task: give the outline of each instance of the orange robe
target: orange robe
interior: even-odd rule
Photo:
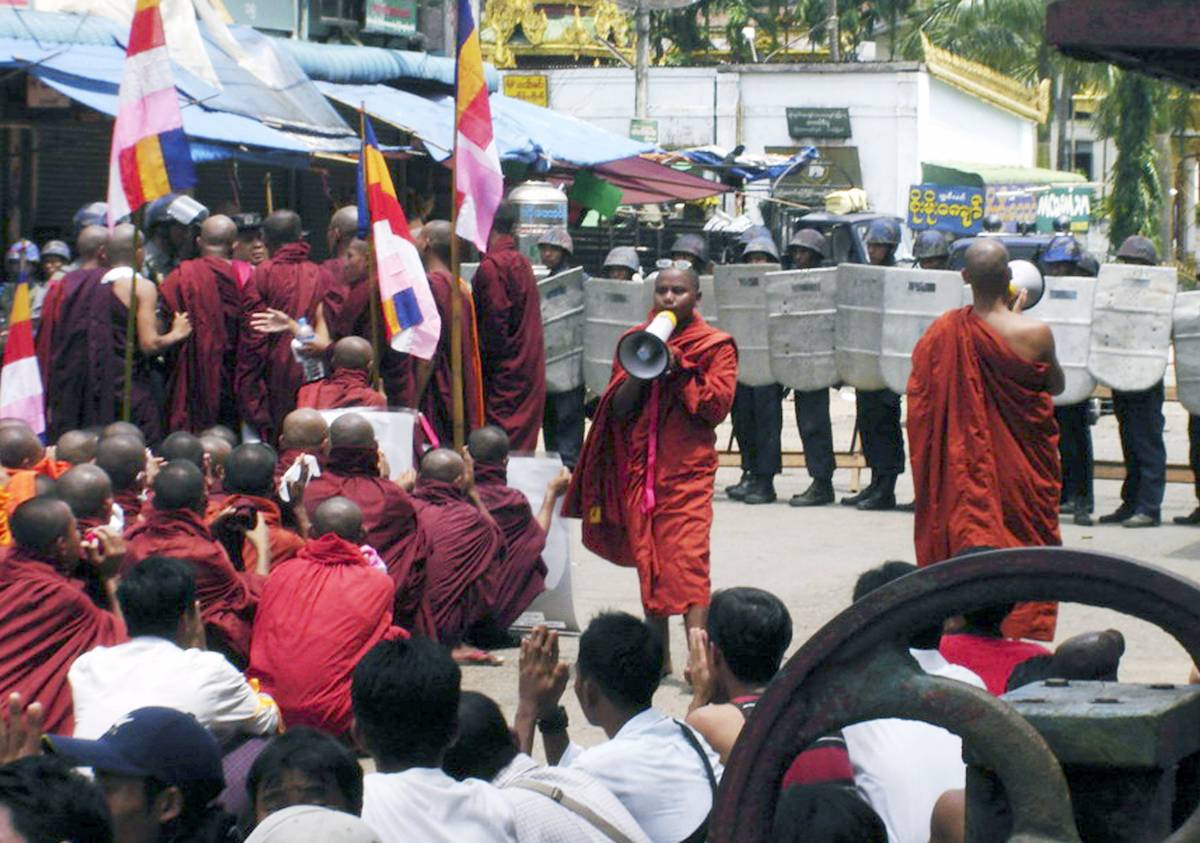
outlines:
[[[386,410],[387,402],[383,395],[371,386],[369,373],[361,370],[349,369],[339,369],[334,371],[330,377],[303,385],[299,390],[297,397],[297,407],[321,410],[355,407]]]
[[[72,467],[70,463],[52,460],[48,457],[44,457],[30,469],[19,469],[9,472],[9,480],[0,490],[0,545],[8,545],[12,543],[11,532],[9,526],[9,518],[19,505],[36,496],[36,480],[39,475],[55,480]]]
[[[690,323],[675,332],[669,342],[678,360],[677,372],[653,382],[636,417],[617,419],[613,405],[615,393],[629,375],[614,361],[614,375],[600,402],[564,504],[564,515],[582,518],[584,545],[610,562],[638,568],[643,605],[648,615],[663,616],[682,614],[691,606],[707,606],[710,595],[709,554],[714,480],[718,464],[715,429],[732,408],[737,372],[737,349],[731,337],[710,327],[697,312]]]
[[[908,426],[916,499],[915,542],[918,565],[933,564],[974,548],[1007,548],[1060,545],[1059,500],[1061,486],[1057,428],[1052,399],[1047,389],[1048,364],[1027,361],[1019,356],[970,306],[945,314],[931,325],[913,351],[913,370],[908,385]],[[1056,618],[1056,603],[1020,604],[1004,625],[1006,636],[1053,640]]]

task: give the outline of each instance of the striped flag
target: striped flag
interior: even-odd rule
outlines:
[[[26,262],[22,260],[21,273],[16,287],[8,328],[8,336],[0,369],[0,418],[15,418],[24,421],[39,435],[45,431],[44,395],[38,363],[35,352],[31,312],[30,294],[26,271]]]
[[[370,121],[363,115],[363,144],[359,167],[358,206],[360,236],[369,232],[373,243],[381,306],[389,344],[394,350],[429,360],[435,354],[441,331],[441,320],[418,252],[413,242],[405,215],[397,197],[386,161],[381,152]]]
[[[127,48],[111,148],[108,199],[110,225],[156,198],[191,187],[195,182],[194,170],[174,84],[158,0],[137,0]]]
[[[494,216],[503,196],[503,177],[496,147],[481,54],[479,35],[473,19],[470,0],[458,0],[456,87],[455,183],[456,231],[458,235],[475,244],[480,251],[485,251]]]

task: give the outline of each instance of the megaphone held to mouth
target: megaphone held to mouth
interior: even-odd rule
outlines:
[[[1009,287],[1009,293],[1014,302],[1023,289],[1028,291],[1026,300],[1023,310],[1029,310],[1039,303],[1045,292],[1045,280],[1040,270],[1033,263],[1023,260],[1011,260],[1009,264],[1011,275]]]
[[[664,310],[658,313],[645,329],[627,335],[620,341],[617,351],[618,360],[623,368],[631,375],[642,380],[651,380],[659,377],[666,371],[670,358],[667,342],[675,329],[677,322],[674,312]]]

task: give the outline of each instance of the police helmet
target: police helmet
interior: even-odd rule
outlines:
[[[50,240],[42,246],[41,253],[43,257],[58,257],[65,261],[70,261],[72,257],[70,248],[66,243],[60,240]]]
[[[261,214],[253,212],[243,212],[229,216],[234,223],[239,233],[243,233],[260,230],[263,223],[263,218]]]
[[[192,197],[182,194],[168,194],[153,201],[146,206],[145,223],[148,229],[161,224],[173,222],[188,226],[201,223],[209,216],[209,210]]]
[[[1042,256],[1042,263],[1056,263],[1063,262],[1078,263],[1083,255],[1083,251],[1074,237],[1067,235],[1060,235],[1054,237],[1047,246]]]
[[[40,262],[41,258],[38,247],[32,242],[26,239],[20,239],[11,244],[7,250],[5,257],[7,262],[18,262],[23,258],[28,263],[35,263]]]
[[[92,225],[107,225],[107,219],[108,207],[106,202],[97,201],[86,204],[78,209],[74,215],[72,221],[73,228],[76,235],[85,227]]]
[[[949,247],[946,239],[941,232],[932,229],[920,232],[913,246],[913,258],[919,261],[932,258],[945,257],[949,256]]]
[[[765,238],[769,239],[773,239],[771,232],[766,226],[758,225],[752,225],[740,233],[737,239],[737,243],[743,247],[754,240]]]
[[[788,244],[788,249],[799,248],[810,250],[824,259],[829,258],[827,237],[818,230],[810,228],[802,228],[794,234]]]
[[[998,232],[1002,230],[1003,226],[1003,221],[999,215],[995,214],[989,214],[984,219],[982,223],[983,230],[987,232]]]
[[[705,264],[708,260],[708,249],[704,238],[696,234],[682,234],[676,238],[671,247],[670,252],[690,255]]]
[[[635,273],[640,271],[640,261],[636,249],[630,246],[617,246],[610,250],[604,260],[604,267],[619,267],[626,268]]]
[[[870,224],[865,241],[868,245],[885,245],[894,247],[899,244],[901,237],[899,225],[892,219],[881,218],[875,220]]]
[[[778,262],[780,258],[778,250],[773,240],[769,237],[759,237],[748,242],[743,249],[741,257],[744,261],[751,253],[759,253],[768,255],[773,261]]]
[[[1054,232],[1063,233],[1069,232],[1071,224],[1071,218],[1066,215],[1059,215],[1053,220],[1052,225]]]
[[[1139,235],[1131,235],[1124,240],[1117,252],[1116,257],[1125,261],[1142,263],[1155,266],[1158,262],[1157,252],[1153,242],[1149,238]]]
[[[538,246],[546,245],[560,248],[566,252],[573,255],[574,249],[572,238],[564,227],[558,226],[549,228],[542,232],[537,241]]]

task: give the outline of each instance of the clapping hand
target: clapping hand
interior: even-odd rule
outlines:
[[[41,754],[40,744],[43,732],[43,706],[35,701],[26,707],[20,694],[15,692],[9,695],[7,705],[7,717],[0,720],[0,766],[24,758]]]
[[[521,644],[518,689],[520,702],[528,704],[539,718],[553,713],[566,689],[570,674],[570,666],[560,660],[557,633],[542,626],[537,626]]]

